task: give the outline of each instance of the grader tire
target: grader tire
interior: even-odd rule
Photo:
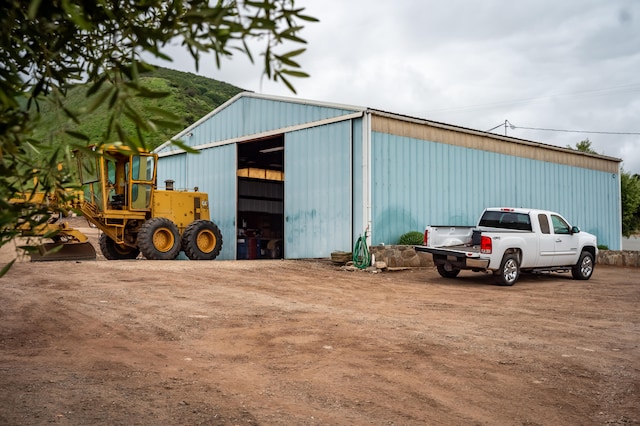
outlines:
[[[105,258],[109,260],[135,259],[141,251],[137,248],[118,244],[112,239],[105,234],[101,234],[99,241],[99,245],[102,253]]]
[[[218,256],[222,248],[223,240],[221,232],[217,226],[213,222],[206,220],[197,220],[188,225],[183,234],[182,241],[182,248],[189,259],[194,260],[213,260]]]
[[[170,220],[166,218],[152,218],[142,225],[137,238],[137,244],[145,258],[152,260],[172,260],[176,258],[179,253],[181,248],[179,231],[176,225]]]

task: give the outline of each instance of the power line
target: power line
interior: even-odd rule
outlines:
[[[544,128],[530,127],[516,126],[506,120],[505,119],[505,123],[497,126],[488,131],[490,131],[504,125],[508,125],[510,129],[520,129],[542,131],[558,132],[573,133],[601,134],[614,135],[640,135],[640,132],[623,132],[601,131],[579,130],[558,129]]]

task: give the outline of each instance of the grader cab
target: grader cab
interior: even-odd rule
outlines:
[[[104,148],[101,156],[83,152],[76,152],[80,179],[84,192],[84,198],[79,207],[86,219],[102,231],[99,242],[102,253],[108,259],[134,259],[141,253],[145,258],[153,260],[170,260],[176,258],[182,249],[191,260],[211,260],[217,257],[222,247],[222,236],[218,227],[210,220],[208,194],[197,191],[179,191],[168,188],[158,191],[156,182],[158,155],[147,152],[137,152],[123,146]]]

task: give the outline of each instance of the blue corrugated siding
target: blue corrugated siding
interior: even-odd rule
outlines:
[[[363,182],[362,175],[363,159],[362,155],[363,151],[362,143],[363,133],[363,119],[360,118],[352,120],[353,150],[353,233],[352,238],[353,244],[364,232],[367,224],[364,221],[364,215],[366,207],[363,203]]]
[[[351,121],[346,121],[285,134],[285,258],[310,258],[329,257],[334,250],[350,251],[352,238],[351,143]]]
[[[223,248],[218,259],[227,260],[236,258],[236,226],[235,219],[236,215],[237,157],[236,144],[232,144],[203,150],[198,154],[188,154],[187,159],[187,185],[192,188],[197,186],[202,191],[208,193],[211,220],[219,227],[223,236]]]
[[[336,117],[353,112],[352,110],[288,102],[250,97],[241,97],[196,127],[190,130],[190,136],[184,136],[182,139],[185,144],[193,147],[207,144],[284,128],[291,126],[312,122],[328,118]],[[161,153],[171,151],[169,146],[157,151]]]
[[[236,206],[236,145],[232,144],[203,150],[198,154],[183,154],[160,158],[158,169],[158,181],[160,186],[164,186],[164,179],[174,179],[176,189],[193,189],[197,186],[200,191],[208,193],[211,220],[219,227],[223,236],[223,247],[218,259],[227,260],[236,258],[236,230],[235,226]]]
[[[423,231],[425,225],[473,225],[484,207],[497,206],[528,207],[558,211],[572,223],[597,236],[600,243],[613,248],[620,248],[620,207],[618,201],[619,176],[614,174],[443,144],[379,133],[372,134],[373,189],[372,193],[373,217],[372,243],[395,244],[401,234],[410,231]]]
[[[165,181],[169,179],[174,180],[174,189],[187,189],[186,164],[186,153],[169,157],[160,158],[157,173],[157,177],[158,187],[161,189],[165,187]]]

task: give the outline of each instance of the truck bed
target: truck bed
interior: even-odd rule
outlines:
[[[461,255],[467,257],[478,257],[480,253],[480,246],[474,245],[476,246],[463,244],[461,245],[447,246],[441,247],[419,246],[415,246],[415,250],[418,251],[426,252],[438,255]]]
[[[461,245],[442,247],[415,246],[415,250],[430,253],[433,255],[434,261],[440,259],[460,269],[482,269],[487,268],[489,264],[489,259],[480,259],[480,246],[463,244]]]

